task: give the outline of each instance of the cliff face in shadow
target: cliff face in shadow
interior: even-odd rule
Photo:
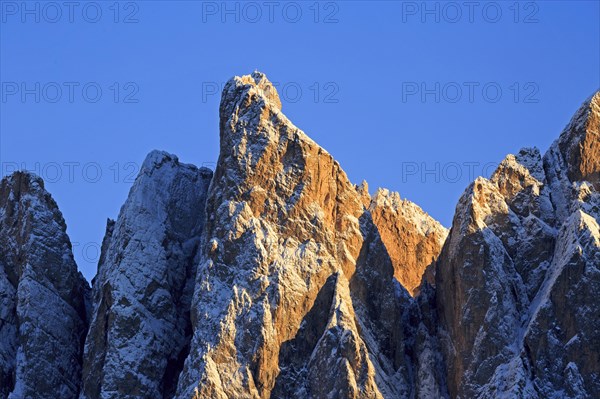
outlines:
[[[72,253],[72,247],[66,232],[66,224],[55,202],[45,189],[42,179],[27,172],[17,172],[0,181],[0,398],[77,398],[80,387],[82,365],[81,352],[88,325],[89,286],[77,269]]]
[[[193,282],[196,270],[198,248],[205,218],[205,200],[212,173],[206,169],[180,163],[175,156],[163,152],[155,151],[148,155],[116,222],[109,221],[103,245],[100,264],[93,285],[93,311],[84,353],[82,399],[111,398],[169,398],[174,395],[178,377],[188,352],[191,335],[191,323],[189,313]]]

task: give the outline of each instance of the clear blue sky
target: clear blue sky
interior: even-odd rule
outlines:
[[[284,113],[296,124],[337,158],[355,184],[366,178],[372,193],[379,186],[396,190],[449,227],[457,199],[474,175],[488,175],[504,156],[525,146],[538,146],[543,152],[557,136],[581,102],[600,86],[600,11],[598,1],[479,2],[471,8],[463,2],[380,2],[352,1],[330,2],[227,2],[204,2],[196,1],[80,2],[70,8],[62,2],[2,2],[0,31],[1,115],[0,159],[3,176],[18,166],[40,172],[64,214],[80,268],[88,279],[96,273],[96,247],[102,238],[107,217],[116,218],[139,165],[151,149],[162,149],[178,155],[182,161],[199,165],[216,161],[218,154],[218,95],[213,92],[230,77],[261,70],[281,86]]]

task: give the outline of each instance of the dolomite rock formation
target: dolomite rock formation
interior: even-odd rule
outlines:
[[[266,398],[438,399],[471,398],[577,399],[600,397],[600,137],[600,92],[586,101],[544,156],[534,147],[506,156],[490,179],[477,178],[460,198],[450,232],[414,204],[384,189],[371,196],[366,183],[352,185],[338,163],[283,115],[277,91],[262,73],[232,78],[225,87],[220,108],[220,154],[215,172],[180,163],[174,155],[156,151],[149,154],[116,221],[108,221],[92,292],[77,271],[62,216],[39,178],[19,172],[0,182],[0,398],[103,398],[251,399]]]
[[[148,155],[133,186],[116,222],[109,221],[96,277],[93,283],[93,314],[85,348],[82,399],[170,398],[174,395],[178,377],[188,350],[191,331],[189,315],[190,303],[197,261],[196,256],[204,221],[206,192],[213,174],[210,170],[180,163],[176,157],[163,152],[154,151]]]
[[[419,207],[406,199],[402,200],[398,193],[392,193],[384,189],[379,189],[374,196],[369,205],[369,211],[379,232],[394,266],[394,276],[413,295],[417,293],[423,276],[427,267],[433,264],[440,252],[448,233],[447,229],[427,214]]]
[[[594,299],[600,291],[600,272],[599,195],[596,190],[600,165],[598,160],[600,111],[600,93],[596,93],[579,110],[559,138],[542,158],[536,149],[525,149],[515,156],[510,155],[501,164],[490,180],[478,178],[464,193],[457,206],[452,228],[436,267],[436,299],[439,316],[439,335],[446,361],[448,387],[451,397],[470,398],[600,398],[600,303]]]
[[[68,399],[77,398],[80,386],[82,361],[81,352],[87,328],[86,298],[90,287],[77,269],[71,250],[71,244],[66,233],[66,225],[56,203],[45,189],[42,179],[26,172],[17,172],[0,181],[0,398],[20,399],[31,398],[49,399],[62,398]]]
[[[394,266],[365,202],[366,193],[352,185],[336,161],[281,114],[281,103],[274,88],[263,74],[255,73],[250,76],[236,77],[225,86],[220,108],[221,152],[207,201],[207,220],[202,240],[201,256],[192,308],[193,337],[190,354],[179,382],[178,397],[213,398],[326,398],[361,398],[410,397],[414,380],[410,350],[411,332],[408,315],[416,309],[409,293],[394,279]],[[375,203],[383,224],[398,205]]]

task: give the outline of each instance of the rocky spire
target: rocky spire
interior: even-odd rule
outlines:
[[[558,147],[567,167],[567,175],[570,181],[574,182],[579,181],[587,181],[591,183],[597,191],[600,190],[600,101],[600,92],[597,92],[581,106],[560,136],[554,147]]]
[[[175,156],[155,150],[148,155],[133,186],[116,222],[109,221],[97,275],[93,284],[93,314],[86,342],[82,398],[171,398],[188,349],[191,330],[189,312],[193,284],[198,260],[196,256],[205,217],[204,208],[207,191],[212,175],[210,170],[180,163]]]
[[[52,399],[57,398],[74,399],[79,395],[82,362],[81,355],[87,324],[86,298],[89,288],[87,282],[77,270],[64,220],[55,202],[46,190],[41,178],[26,172],[16,172],[0,181],[0,397],[13,399],[30,398]]]
[[[235,77],[225,85],[220,109],[221,152],[207,201],[207,219],[192,309],[194,333],[190,354],[179,382],[178,397],[218,397],[257,398],[282,397],[408,397],[412,389],[412,363],[408,359],[408,336],[402,324],[413,306],[409,294],[394,278],[394,267],[369,212],[365,207],[366,185],[358,191],[335,160],[284,116],[276,91],[263,74],[255,73],[249,76]]]

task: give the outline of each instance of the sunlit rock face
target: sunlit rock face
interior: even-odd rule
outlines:
[[[600,191],[600,141],[598,137],[600,134],[600,94],[596,93],[592,98],[583,105],[576,113],[567,127],[553,147],[559,153],[567,168],[566,170],[568,179],[573,182],[578,181],[586,181],[590,183],[595,187],[596,191]]]
[[[410,397],[416,384],[412,357],[413,328],[410,318],[416,307],[408,292],[395,278],[394,265],[369,208],[370,198],[365,187],[357,189],[332,157],[283,116],[275,89],[263,74],[255,73],[250,76],[236,77],[225,86],[220,108],[221,152],[207,201],[207,216],[192,308],[194,334],[189,355],[179,382],[178,397],[295,398],[361,398]],[[374,206],[384,227],[403,205],[379,203],[376,199]]]
[[[27,398],[53,399],[58,398],[77,398],[80,386],[82,361],[81,354],[87,326],[87,300],[89,286],[77,269],[72,253],[71,243],[66,233],[66,224],[54,200],[44,188],[43,180],[27,172],[17,172],[0,181],[0,398],[22,399]]]
[[[405,199],[401,199],[398,193],[394,193],[384,189],[379,189],[373,197],[369,206],[369,211],[383,241],[394,266],[394,277],[413,295],[417,293],[427,266],[432,266],[439,254],[449,231],[427,214],[417,205]],[[433,283],[433,278],[428,282]]]
[[[206,196],[212,175],[210,170],[180,163],[175,156],[163,152],[155,151],[148,155],[122,209],[116,222],[109,220],[97,274],[93,282],[93,310],[90,328],[85,345],[82,398],[168,398],[174,395],[178,377],[189,349],[191,330],[189,311],[197,260],[197,251],[205,217],[204,213]]]
[[[536,149],[524,149],[515,156],[509,155],[500,165],[490,180],[479,178],[465,192],[458,203],[451,231],[436,265],[436,305],[439,316],[438,332],[446,362],[448,387],[451,397],[591,398],[600,396],[600,303],[592,299],[600,293],[600,272],[599,195],[596,190],[600,168],[598,153],[599,146],[600,94],[596,94],[582,105],[558,139],[542,158]]]

